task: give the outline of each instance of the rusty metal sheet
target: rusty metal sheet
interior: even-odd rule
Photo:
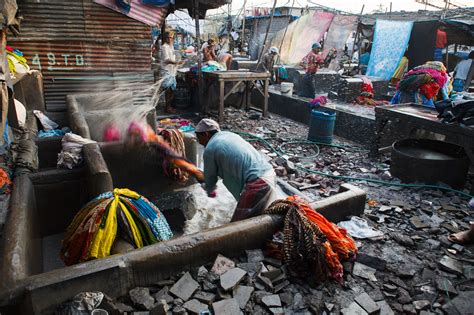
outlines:
[[[46,107],[48,111],[65,111],[65,95],[75,93],[108,90],[127,87],[129,83],[134,82],[133,88],[140,86],[148,86],[154,81],[151,69],[151,27],[95,3],[91,0],[68,1],[56,0],[49,0],[38,2],[34,0],[18,0],[19,11],[23,19],[20,37],[10,37],[8,44],[22,51],[32,69],[40,70],[43,75]],[[139,76],[135,79],[138,73],[145,74],[146,78]]]

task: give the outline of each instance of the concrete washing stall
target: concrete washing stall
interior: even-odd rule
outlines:
[[[185,236],[179,236],[180,222],[170,221],[171,228],[179,235],[173,239],[126,253],[65,267],[59,259],[59,238],[76,213],[85,203],[98,194],[116,187],[128,187],[146,196],[173,191],[177,187],[163,175],[160,158],[144,147],[139,152],[128,149],[121,143],[101,143],[86,145],[84,149],[84,165],[80,168],[72,170],[51,169],[54,152],[60,150],[59,139],[51,139],[38,145],[40,158],[44,159],[38,173],[15,177],[10,212],[5,228],[0,290],[0,312],[9,314],[46,314],[54,311],[54,306],[67,300],[82,291],[101,291],[112,297],[122,296],[134,287],[151,285],[189,267],[201,265],[211,261],[220,253],[233,258],[247,249],[262,247],[267,239],[281,226],[282,220],[280,216],[264,215]],[[364,210],[366,196],[364,191],[350,185],[342,185],[340,193],[311,204],[331,220],[336,222],[350,215],[360,214]],[[87,132],[90,126],[78,112],[70,111],[71,127],[76,133]],[[195,162],[199,154],[192,141],[186,139],[189,158]]]

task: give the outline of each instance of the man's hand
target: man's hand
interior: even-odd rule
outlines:
[[[212,192],[208,192],[208,197],[212,198],[216,198],[217,196],[217,192],[215,191],[210,191]]]

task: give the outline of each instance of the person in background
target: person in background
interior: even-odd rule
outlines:
[[[469,72],[472,66],[474,58],[474,50],[469,53],[468,59],[460,61],[456,66],[454,70],[454,74],[453,89],[456,92],[462,92],[464,89],[465,84],[469,74]]]
[[[361,74],[365,74],[367,69],[370,58],[371,48],[372,48],[370,44],[368,44],[365,48],[363,53],[360,55],[359,60],[359,67],[361,70]]]
[[[215,42],[212,38],[207,41],[207,45],[202,49],[203,57],[203,62],[216,61],[217,61],[217,57],[215,53]]]
[[[302,81],[303,88],[299,96],[314,98],[315,96],[314,77],[318,69],[324,62],[324,61],[320,53],[321,51],[321,45],[318,43],[314,43],[312,46],[312,50],[303,58],[300,64],[304,69],[306,73]]]
[[[238,203],[230,222],[238,221],[261,214],[269,202],[275,187],[276,181],[276,176],[272,167],[266,160],[253,146],[236,134],[226,131],[221,131],[218,123],[211,119],[202,119],[197,125],[195,130],[198,142],[206,147],[203,154],[204,164],[205,189],[210,197],[216,197],[215,191],[218,178],[222,178],[224,184],[236,199]]]
[[[270,79],[272,83],[274,83],[276,78],[275,77],[274,67],[276,59],[279,53],[279,52],[278,48],[273,46],[268,51],[263,57],[262,63],[261,66],[261,70],[268,71],[270,74]]]
[[[176,90],[176,84],[177,86],[176,78],[177,68],[180,63],[176,59],[176,57],[173,45],[174,37],[173,39],[173,34],[169,32],[165,32],[163,38],[163,44],[161,47],[161,65],[162,75],[163,81],[161,86],[165,91],[165,99],[166,103],[165,108],[165,112],[170,113],[177,113],[172,107],[172,103],[174,96],[174,90]]]
[[[441,26],[437,31],[435,47],[434,56],[434,60],[437,61],[443,61],[443,50],[448,42],[447,39],[447,35],[445,31],[445,27]]]
[[[219,40],[219,44],[217,48],[218,51],[217,56],[217,61],[221,64],[226,67],[227,70],[230,70],[233,59],[232,55],[229,53],[230,49],[229,41],[228,36],[224,35],[222,36],[221,36]]]

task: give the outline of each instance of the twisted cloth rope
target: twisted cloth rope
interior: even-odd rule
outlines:
[[[185,146],[183,136],[181,132],[177,129],[163,129],[160,134],[173,150],[180,156],[185,157]],[[163,163],[163,168],[166,175],[171,177],[175,180],[181,183],[186,182],[189,178],[189,173],[185,170],[165,159]]]
[[[285,216],[283,231],[284,236],[282,252],[284,260],[289,266],[291,271],[302,277],[314,277],[318,282],[322,282],[330,277],[342,282],[343,269],[340,260],[346,260],[351,258],[358,252],[355,243],[345,230],[338,227],[326,219],[320,214],[315,211],[303,200],[297,196],[287,197],[287,200],[278,200],[273,203],[263,212],[267,214],[280,214]]]

